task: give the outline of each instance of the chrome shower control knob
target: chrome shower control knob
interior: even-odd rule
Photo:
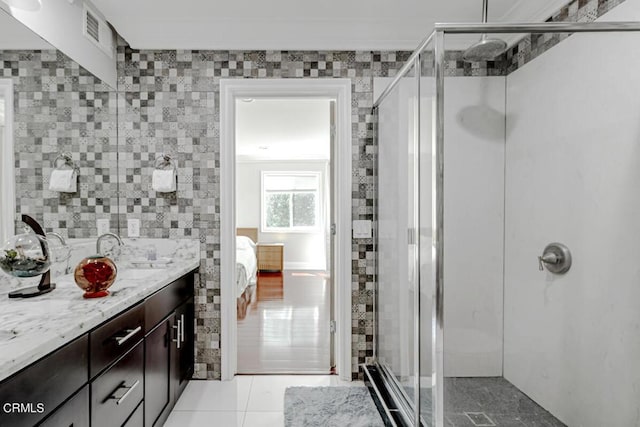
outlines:
[[[564,245],[560,243],[551,243],[544,248],[542,255],[538,257],[539,265],[539,269],[542,271],[545,267],[550,272],[556,274],[564,274],[570,269],[572,261],[569,249]]]
[[[551,252],[548,252],[543,255],[538,257],[539,265],[539,270],[542,271],[544,270],[544,264],[557,264],[559,260],[559,258],[556,254]]]

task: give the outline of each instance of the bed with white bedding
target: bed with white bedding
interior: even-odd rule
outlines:
[[[256,246],[254,242],[248,237],[244,236],[236,236],[236,280],[237,298],[241,297],[247,287],[252,284],[255,284],[257,269]]]
[[[237,307],[237,315],[238,319],[242,319],[246,316],[247,310],[254,292],[257,279],[257,249],[256,245],[257,237],[257,228],[238,228],[236,235],[236,285]]]

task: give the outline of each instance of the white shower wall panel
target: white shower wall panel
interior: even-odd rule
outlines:
[[[503,240],[504,204],[504,146],[505,77],[450,77],[445,80],[445,163],[444,186],[445,201],[444,250],[444,359],[445,377],[502,376],[503,334],[502,327],[503,311]]]
[[[507,77],[505,316],[505,338],[504,371],[506,378],[569,426],[600,427],[640,427],[640,80],[637,73],[640,68],[640,33],[573,35]],[[566,244],[573,254],[573,266],[564,276],[539,271],[537,257],[548,243],[556,241]],[[608,20],[640,20],[640,0],[628,0],[604,17]]]

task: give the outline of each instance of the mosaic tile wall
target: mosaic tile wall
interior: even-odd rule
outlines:
[[[12,78],[14,86],[14,132],[16,179],[16,201],[18,214],[28,214],[40,221],[47,231],[55,231],[72,238],[96,236],[96,218],[108,218],[114,231],[117,226],[117,174],[116,93],[65,55],[56,50],[37,51],[0,51],[0,78]],[[69,152],[80,170],[77,193],[57,193],[49,190],[49,180],[55,159],[61,152]],[[16,230],[21,232],[23,224],[17,220]]]
[[[219,82],[221,78],[350,78],[352,82],[353,219],[373,219],[374,180],[373,173],[375,151],[371,110],[373,102],[373,77],[393,76],[410,55],[405,52],[302,52],[280,51],[139,51],[121,47],[118,54],[120,105],[119,113],[121,198],[120,203],[120,225],[126,230],[126,218],[140,218],[141,232],[144,237],[192,237],[200,240],[202,257],[197,291],[196,378],[221,378],[220,345],[219,216],[220,212],[219,185],[220,176],[219,159]],[[357,365],[373,354],[373,274],[374,262],[373,241],[369,239],[354,239],[352,247],[353,348],[352,371],[354,377],[358,375]],[[177,194],[155,194],[149,187],[155,157],[162,152],[171,154],[177,161],[179,173]]]

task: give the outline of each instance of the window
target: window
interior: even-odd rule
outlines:
[[[279,231],[283,232],[294,231],[310,231],[316,229],[319,224],[320,200],[319,196],[320,178],[320,173],[306,172],[262,172],[262,225],[263,231]]]

